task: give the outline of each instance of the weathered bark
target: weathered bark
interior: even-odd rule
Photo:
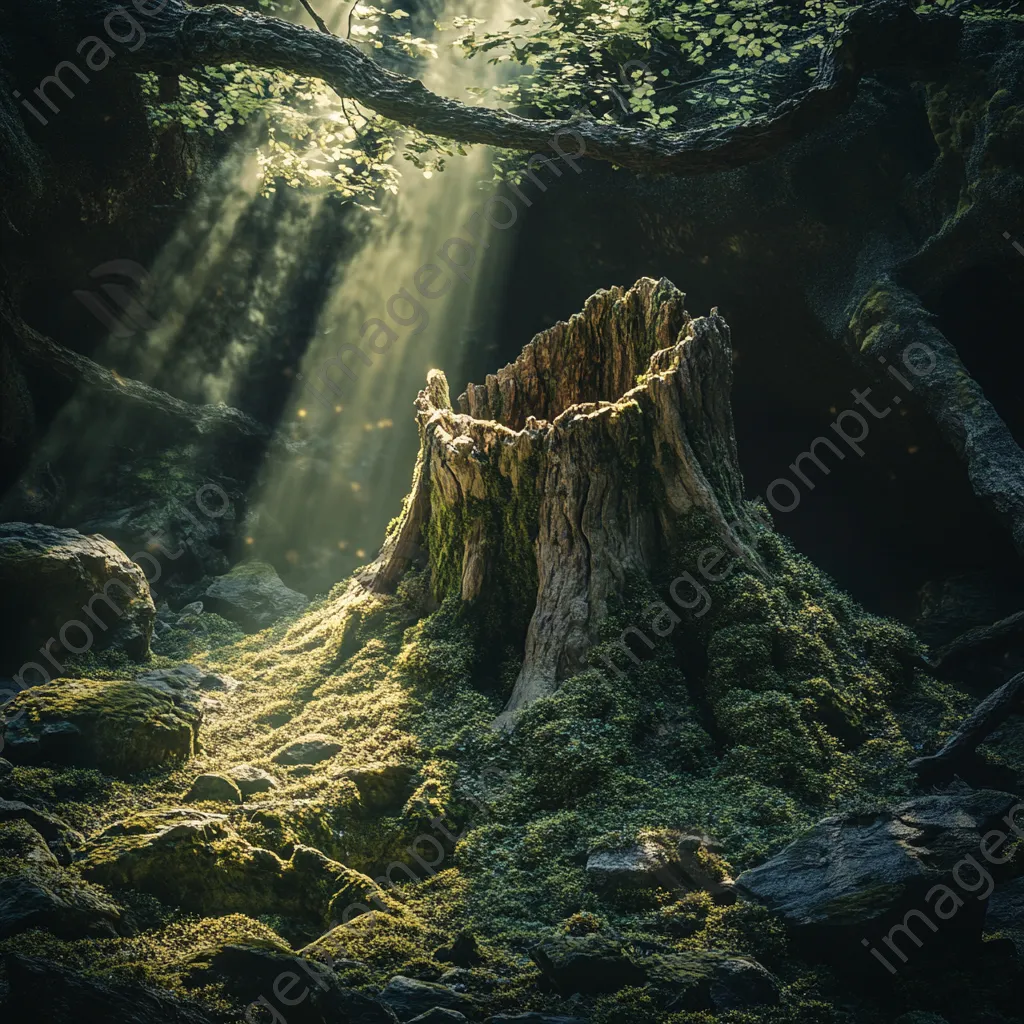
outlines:
[[[118,58],[136,70],[187,72],[196,65],[219,65],[237,62],[279,69],[323,80],[338,93],[398,122],[444,138],[527,151],[546,150],[554,144],[579,156],[568,138],[578,139],[586,156],[641,170],[690,175],[739,166],[775,153],[849,109],[864,75],[881,68],[903,68],[949,60],[955,52],[961,24],[958,11],[920,16],[899,0],[879,0],[853,12],[842,30],[825,46],[813,86],[779,104],[772,112],[741,123],[677,133],[625,127],[587,119],[537,120],[481,106],[471,106],[433,94],[418,81],[384,68],[343,38],[223,6],[194,8],[179,0],[170,0],[163,9],[146,19],[147,44]],[[106,0],[76,0],[70,13],[84,34],[110,10]]]
[[[731,351],[728,326],[717,314],[692,320],[684,308],[684,296],[666,280],[641,279],[632,289],[613,288],[593,295],[580,314],[535,337],[515,362],[459,397],[463,413],[453,411],[444,374],[434,369],[416,403],[421,445],[412,490],[401,518],[363,582],[376,590],[390,589],[408,566],[410,548],[426,547],[436,598],[456,593],[466,603],[500,593],[511,602],[524,599],[529,620],[522,667],[501,724],[509,724],[519,708],[555,690],[561,680],[582,668],[612,599],[625,590],[632,574],[649,577],[686,536],[688,514],[699,510],[755,566],[758,559],[730,532],[730,524],[743,520],[742,489],[730,407]]]

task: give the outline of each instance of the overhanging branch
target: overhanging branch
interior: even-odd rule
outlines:
[[[960,29],[958,15],[920,16],[903,0],[879,0],[855,11],[823,52],[814,85],[779,104],[771,113],[736,124],[675,133],[649,128],[630,128],[582,118],[567,120],[530,119],[496,109],[468,105],[430,92],[418,81],[386,69],[346,40],[279,20],[221,6],[193,8],[178,0],[169,0],[165,8],[145,19],[146,43],[124,57],[133,69],[188,73],[196,64],[217,65],[239,62],[321,79],[337,92],[394,121],[444,138],[526,151],[547,150],[557,136],[575,138],[584,155],[632,169],[678,175],[693,175],[741,166],[772,155],[846,110],[853,103],[860,80],[873,70],[946,60],[954,53]],[[110,7],[107,0],[76,0],[84,20],[99,22]]]

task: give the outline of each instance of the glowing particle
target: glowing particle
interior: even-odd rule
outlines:
[[[305,418],[307,414],[307,410],[303,408],[297,409],[297,416],[300,418]]]
[[[359,559],[365,558],[366,554],[364,549],[361,548],[356,550],[355,554]]]
[[[334,407],[334,411],[336,414],[340,414],[343,410],[343,406],[341,405],[335,405]]]
[[[374,424],[369,422],[365,422],[363,426],[364,431],[368,432],[374,430]]]
[[[246,545],[250,545],[254,544],[254,538],[251,536],[247,536],[245,539],[245,543]]]
[[[361,484],[356,481],[352,481],[350,485],[353,492],[358,493],[361,489]]]
[[[300,555],[295,549],[290,549],[285,554],[285,559],[289,564],[294,565],[298,563]]]
[[[919,450],[919,446],[915,445],[910,445],[907,449],[908,454],[916,454]]]
[[[342,551],[346,550],[350,543],[346,540],[339,540],[337,543],[337,547]]]
[[[380,429],[385,429],[393,427],[393,421],[387,417],[382,419],[378,420],[376,426]]]
[[[830,406],[829,409],[829,413],[834,415],[837,411],[837,408],[834,406]]]

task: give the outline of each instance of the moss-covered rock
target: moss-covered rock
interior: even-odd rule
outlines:
[[[248,560],[235,566],[226,574],[216,578],[203,595],[204,608],[240,625],[249,632],[265,629],[280,618],[300,613],[308,603],[308,599],[303,595],[286,587],[270,564],[256,560]]]
[[[205,801],[217,803],[228,803],[239,804],[243,802],[242,792],[234,780],[225,774],[213,773],[207,773],[196,777],[184,799],[188,802],[200,802]]]
[[[194,754],[202,715],[201,706],[189,691],[148,685],[141,682],[118,680],[62,679],[20,693],[7,709],[6,751],[17,764],[51,763],[96,768],[113,775],[130,775],[171,761],[187,759]]]
[[[350,888],[357,873],[309,847],[297,846],[287,860],[242,840],[222,815],[185,813],[176,821],[165,816],[136,816],[105,831],[87,848],[80,868],[85,876],[112,887],[130,888],[149,893],[169,905],[211,914],[247,913],[252,915],[277,914],[322,927],[328,923],[332,898]]]

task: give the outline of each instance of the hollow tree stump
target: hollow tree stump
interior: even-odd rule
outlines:
[[[499,594],[513,627],[517,609],[528,618],[523,664],[500,724],[510,725],[518,709],[556,689],[560,681],[582,668],[614,595],[621,593],[631,573],[647,575],[682,541],[689,512],[701,509],[731,545],[756,566],[757,558],[742,542],[744,510],[731,407],[732,357],[728,325],[718,314],[694,319],[684,309],[684,295],[668,281],[643,278],[628,290],[613,288],[590,297],[582,312],[536,336],[515,361],[458,397],[459,412],[452,407],[445,374],[433,369],[415,404],[421,444],[411,492],[377,559],[364,576],[364,584],[382,592],[393,588],[419,548],[428,553],[432,591],[438,601],[455,593],[466,603]]]

